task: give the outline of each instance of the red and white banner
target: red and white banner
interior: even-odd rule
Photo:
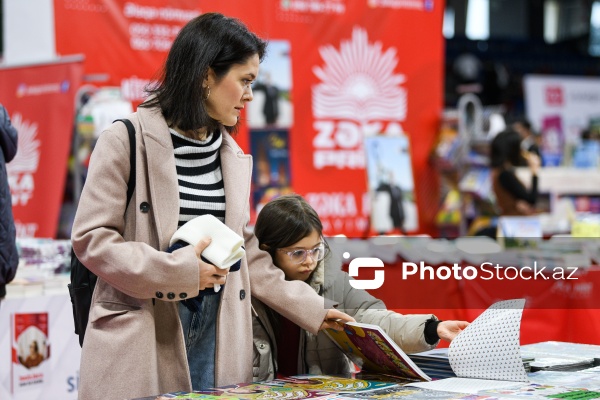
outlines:
[[[273,42],[287,42],[289,50],[291,85],[286,101],[293,103],[293,122],[289,129],[291,188],[305,196],[322,217],[326,234],[343,234],[357,236],[373,233],[369,223],[370,208],[365,167],[364,136],[371,134],[393,135],[403,132],[409,137],[414,186],[413,196],[418,210],[418,231],[434,233],[434,217],[439,205],[436,175],[427,161],[436,136],[443,103],[443,39],[441,32],[444,0],[366,0],[361,2],[345,0],[272,0],[257,2],[189,0],[54,0],[57,54],[85,53],[85,73],[104,80],[102,84],[119,86],[124,96],[135,103],[141,101],[143,86],[155,77],[177,32],[188,20],[201,13],[217,11],[240,19],[261,37]],[[248,132],[243,128],[237,138],[244,149],[249,152]]]
[[[19,134],[17,155],[7,166],[8,175],[12,196],[14,218],[18,237],[41,237],[56,238],[60,210],[63,198],[68,156],[70,151],[74,117],[74,103],[75,93],[81,84],[83,69],[80,60],[0,69],[0,98],[10,114],[11,120]]]

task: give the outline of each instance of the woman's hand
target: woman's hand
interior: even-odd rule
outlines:
[[[195,246],[196,257],[197,255],[200,273],[199,274],[199,290],[213,287],[217,284],[221,285],[225,284],[227,274],[229,270],[227,269],[221,269],[214,266],[201,260],[201,255],[204,250],[211,242],[211,237],[204,237]]]
[[[329,328],[339,331],[343,330],[343,324],[346,322],[355,322],[355,319],[349,315],[335,309],[329,309],[324,320],[319,329],[319,330],[323,330]]]
[[[437,329],[437,333],[440,339],[450,342],[463,330],[470,324],[466,321],[460,321],[450,320],[448,321],[443,321],[438,324]]]

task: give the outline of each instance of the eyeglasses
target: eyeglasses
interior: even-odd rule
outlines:
[[[290,251],[286,251],[282,249],[276,249],[286,254],[287,254],[291,262],[295,264],[299,264],[304,262],[309,255],[313,261],[322,261],[329,252],[329,248],[324,241],[323,243],[314,248],[309,250],[303,249],[299,249]]]

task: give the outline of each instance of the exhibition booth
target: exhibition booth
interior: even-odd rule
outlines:
[[[68,294],[71,225],[96,139],[113,120],[129,115],[144,99],[144,87],[153,79],[179,29],[192,17],[215,10],[242,20],[270,43],[236,139],[244,151],[253,155],[252,224],[263,205],[279,195],[292,192],[302,194],[320,215],[330,247],[349,264],[355,258],[381,259],[387,282],[369,291],[400,313],[432,312],[442,319],[472,320],[497,300],[522,298],[526,300],[520,334],[522,345],[546,341],[562,341],[600,345],[600,303],[594,294],[600,282],[600,156],[594,143],[582,143],[581,134],[586,129],[598,130],[600,78],[529,76],[524,87],[528,116],[541,137],[545,163],[539,174],[540,211],[535,216],[514,220],[498,218],[484,148],[505,125],[500,108],[482,106],[476,96],[466,95],[452,110],[443,110],[444,42],[441,32],[443,2],[412,1],[274,0],[257,2],[186,0],[86,1],[53,0],[48,24],[29,23],[56,38],[44,59],[24,60],[16,49],[27,49],[37,40],[34,29],[23,35],[13,23],[6,25],[11,41],[0,69],[0,97],[19,133],[19,154],[7,167],[21,257],[19,269],[0,308],[0,399],[77,399],[81,348],[73,331],[72,307]],[[499,238],[469,242],[477,221],[494,222]],[[4,14],[30,18],[29,11],[13,2]],[[40,362],[36,365],[24,363],[35,341]],[[486,262],[492,263],[490,279],[467,279],[476,271],[481,278]],[[372,270],[362,269],[355,279],[372,280]],[[516,170],[523,182],[531,181],[526,169]],[[548,267],[544,272],[525,268],[534,264]],[[432,276],[419,278],[422,264]],[[564,279],[551,274],[564,267]]]

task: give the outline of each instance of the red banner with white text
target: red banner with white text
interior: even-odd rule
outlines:
[[[269,41],[270,46],[258,81],[267,77],[278,85],[277,116],[258,105],[269,101],[269,91],[255,92],[255,104],[263,110],[264,116],[248,107],[247,124],[238,136],[239,144],[249,152],[253,127],[259,128],[261,137],[270,137],[264,128],[277,127],[276,137],[287,138],[288,166],[264,167],[266,181],[279,181],[306,197],[322,218],[326,233],[359,236],[375,233],[369,219],[375,184],[385,180],[397,183],[404,192],[406,231],[432,233],[434,216],[438,208],[438,181],[427,161],[436,136],[443,102],[443,39],[441,31],[444,0],[267,0],[258,2],[191,0],[54,0],[58,54],[85,53],[85,73],[103,85],[119,86],[124,96],[135,103],[141,101],[143,86],[155,77],[177,32],[188,20],[201,13],[216,11],[241,19],[256,33]],[[373,155],[372,179],[367,177],[368,156],[364,149],[365,136],[381,135],[407,138],[395,166],[393,156],[384,165]]]
[[[74,100],[76,91],[81,84],[83,67],[80,60],[0,69],[0,99],[8,110],[12,123],[18,131],[18,150],[16,156],[7,166],[8,175],[12,198],[14,218],[18,237],[39,237],[56,238],[59,216],[64,193],[68,157],[70,151],[74,117]]]

